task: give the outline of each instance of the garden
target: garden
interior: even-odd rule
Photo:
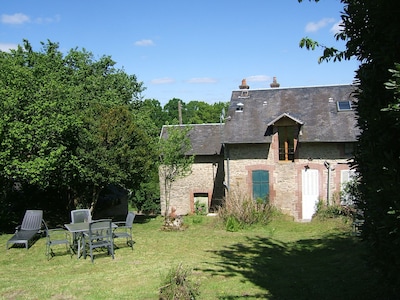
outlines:
[[[71,256],[62,245],[55,249],[55,256],[48,260],[45,255],[45,238],[40,238],[28,249],[13,247],[4,251],[0,259],[0,299],[169,299],[167,294],[185,288],[194,299],[375,299],[384,297],[378,277],[364,261],[365,247],[361,239],[352,234],[349,218],[337,218],[316,219],[308,223],[298,223],[284,215],[276,215],[268,224],[257,224],[234,231],[229,231],[224,223],[216,216],[193,215],[184,217],[185,230],[173,231],[161,231],[164,221],[162,217],[139,216],[135,219],[133,229],[135,243],[133,250],[121,240],[116,242],[115,259],[100,254],[96,256],[93,264],[87,259]],[[4,247],[11,234],[2,234],[0,240]],[[166,296],[162,298],[159,293],[162,289]]]

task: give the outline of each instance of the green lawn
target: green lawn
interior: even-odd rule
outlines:
[[[350,234],[350,226],[339,220],[333,220],[322,222],[300,223],[284,220],[275,220],[266,226],[253,228],[238,232],[228,232],[216,223],[215,217],[205,217],[201,223],[193,221],[198,218],[186,217],[185,222],[190,225],[185,231],[173,232],[161,231],[162,219],[158,218],[136,218],[134,225],[135,246],[133,251],[121,240],[116,243],[122,247],[116,250],[114,260],[107,256],[97,255],[93,264],[87,259],[71,258],[60,245],[55,257],[48,261],[45,256],[45,239],[41,238],[27,251],[21,248],[12,248],[6,251],[6,242],[11,235],[0,235],[0,240],[4,247],[3,254],[0,258],[0,299],[158,299],[158,289],[169,271],[181,263],[193,270],[191,278],[200,283],[200,299],[379,299],[382,294],[376,279],[363,260],[363,244]]]

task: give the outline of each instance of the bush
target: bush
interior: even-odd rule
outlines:
[[[356,211],[354,207],[350,206],[343,205],[337,204],[327,205],[323,200],[319,200],[317,203],[316,207],[316,211],[313,217],[313,218],[321,220],[343,217],[352,219],[355,215]]]
[[[202,203],[198,201],[196,201],[195,204],[195,214],[198,215],[206,215],[207,213],[207,205],[204,203]]]
[[[237,232],[240,228],[240,224],[235,217],[231,216],[230,215],[226,221],[226,230],[230,232]]]
[[[224,222],[225,226],[228,231],[236,231],[247,226],[255,224],[268,224],[271,220],[273,216],[279,213],[277,209],[271,205],[266,201],[262,199],[253,200],[250,196],[236,191],[231,191],[228,195],[227,199],[225,199],[224,204],[218,211],[219,218]]]
[[[181,300],[196,299],[197,296],[199,296],[199,283],[194,283],[188,278],[191,274],[191,270],[179,264],[177,267],[170,270],[163,283],[163,285],[160,289],[159,298],[161,300]]]

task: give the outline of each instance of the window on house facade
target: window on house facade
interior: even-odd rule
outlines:
[[[354,179],[355,181],[357,177],[357,173],[353,170],[342,170],[341,173],[341,204],[344,205],[352,205],[354,204],[354,200],[352,196],[348,191],[348,184],[350,184]]]
[[[297,133],[297,126],[282,126],[278,127],[279,149],[279,160],[282,161],[293,161],[294,159],[295,148],[297,136],[296,131]]]
[[[261,199],[265,202],[264,203],[269,201],[269,172],[266,170],[255,170],[253,171],[252,172],[252,178],[253,198],[254,200]]]
[[[340,111],[348,111],[352,110],[352,106],[351,101],[337,101],[337,110]]]

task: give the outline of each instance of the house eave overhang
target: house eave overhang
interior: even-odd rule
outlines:
[[[283,113],[277,117],[268,123],[267,122],[267,126],[274,126],[275,124],[275,123],[284,118],[288,118],[299,125],[303,125],[305,123],[300,120],[292,116],[288,113]]]

